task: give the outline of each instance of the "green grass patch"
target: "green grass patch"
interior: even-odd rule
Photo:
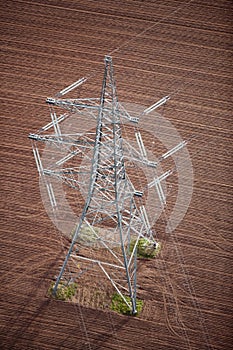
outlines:
[[[72,299],[76,293],[77,287],[77,283],[71,282],[73,283],[65,284],[64,282],[60,281],[57,288],[56,295],[53,295],[53,291],[55,284],[55,282],[52,282],[48,290],[48,294],[56,299],[64,301],[67,301],[72,300]]]
[[[93,243],[97,241],[98,239],[97,235],[98,235],[99,230],[95,227],[89,227],[88,225],[84,224],[81,228],[78,236],[77,239],[80,242],[89,243]],[[77,227],[77,224],[72,231],[71,234],[72,239],[74,235]]]
[[[111,307],[111,311],[112,310],[124,315],[132,315],[131,308],[129,308],[129,307],[118,293],[114,293],[112,297]],[[139,315],[142,310],[143,305],[143,301],[142,300],[136,299],[136,304],[137,314],[135,315]],[[131,305],[131,300],[129,296],[124,296],[127,302]]]
[[[137,245],[137,257],[140,258],[154,258],[157,256],[161,249],[161,243],[157,243],[155,248],[154,243],[155,242],[153,242],[146,238],[140,238]],[[131,239],[130,248],[130,253],[132,252],[136,242],[136,239],[132,240]]]

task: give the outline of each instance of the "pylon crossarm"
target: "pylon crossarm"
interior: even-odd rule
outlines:
[[[44,175],[47,175],[55,178],[63,183],[68,186],[75,189],[79,190],[80,188],[80,181],[78,181],[74,179],[60,175],[57,173],[50,170],[44,169]]]
[[[125,155],[124,158],[125,160],[129,160],[136,163],[141,163],[139,164],[144,165],[152,168],[156,168],[157,166],[157,162],[146,160],[148,159],[142,159],[134,157],[128,156],[130,155]]]
[[[64,136],[64,135],[59,136],[55,135],[44,135],[31,133],[30,135],[29,133],[29,138],[36,141],[48,142],[56,144],[59,144],[59,146],[64,145],[80,147],[84,147],[89,149],[93,149],[94,142],[92,141],[86,141],[85,145],[84,142],[84,141],[75,140],[75,139],[68,138],[69,136],[68,134]],[[82,136],[82,134],[76,134],[76,137]]]
[[[47,175],[55,176],[64,178],[64,180],[69,178],[64,177],[66,176],[64,175],[69,174],[75,175],[80,174],[84,174],[88,175],[89,173],[89,171],[88,170],[84,171],[84,169],[78,170],[71,169],[67,168],[62,168],[64,169],[54,170],[48,169],[44,169],[44,174]]]
[[[155,168],[157,167],[157,162],[148,160],[147,158],[143,156],[141,152],[139,151],[127,141],[124,138],[124,159],[136,163],[140,163],[147,166]]]
[[[128,112],[123,106],[123,105],[118,102],[119,110],[121,118],[122,117],[128,120],[129,121],[137,124],[139,122],[139,118],[137,117],[132,117]]]
[[[97,110],[98,112],[99,107],[98,103],[94,103],[97,102],[99,102],[99,98],[85,99],[85,101],[82,99],[63,99],[51,98],[47,98],[46,103],[48,103],[50,105],[59,107],[64,108],[68,110],[75,111],[73,110],[79,111],[83,109],[90,109]]]

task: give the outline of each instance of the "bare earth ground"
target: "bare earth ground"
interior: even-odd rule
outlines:
[[[1,302],[0,325],[1,349],[10,350],[35,349],[93,349],[183,349],[232,349],[232,314],[231,307],[232,285],[232,223],[231,212],[232,178],[230,165],[232,150],[231,136],[232,116],[232,74],[230,45],[232,41],[232,2],[227,0],[211,1],[125,1],[52,0],[38,1],[1,1],[1,154]],[[197,135],[199,140],[189,145],[195,174],[194,191],[190,207],[183,221],[171,236],[163,234],[164,226],[162,218],[157,224],[164,244],[160,257],[152,262],[148,261],[139,264],[139,294],[145,301],[143,312],[139,319],[121,316],[109,311],[55,301],[45,297],[48,287],[65,255],[58,232],[45,212],[40,195],[37,172],[27,135],[49,122],[48,109],[43,100],[79,78],[92,72],[102,73],[104,55],[113,51],[119,99],[125,102],[133,102],[148,106],[165,95],[175,92],[164,111],[164,116],[172,122],[183,138]],[[99,97],[99,83],[93,75],[92,93]],[[148,28],[143,34],[135,36]]]

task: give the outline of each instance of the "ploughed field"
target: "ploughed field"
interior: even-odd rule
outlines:
[[[232,345],[232,317],[231,306],[232,284],[232,221],[231,144],[232,74],[230,45],[232,41],[232,8],[230,1],[176,1],[94,1],[48,0],[41,2],[16,1],[12,0],[1,5],[1,150],[1,288],[0,337],[1,349],[173,349],[230,349]],[[104,65],[104,56],[109,53],[113,56],[119,101],[149,106],[162,97],[171,93],[171,100],[159,112],[172,123],[183,139],[196,136],[188,145],[194,172],[193,196],[188,210],[183,220],[172,234],[165,233],[166,217],[161,215],[155,228],[162,242],[162,250],[157,259],[140,261],[138,268],[138,296],[144,300],[143,311],[139,317],[128,317],[119,315],[106,309],[95,309],[95,302],[65,303],[47,298],[47,291],[51,281],[57,273],[69,243],[53,225],[46,213],[41,199],[37,172],[28,135],[49,122],[49,111],[44,102],[47,96],[51,96],[81,77],[91,75],[89,87],[81,86],[80,95],[84,97],[99,96]],[[177,176],[171,178],[171,194],[168,200],[168,217],[176,200],[177,190]],[[145,134],[145,146],[152,147],[149,133]],[[158,156],[164,149],[160,142],[155,152]],[[156,116],[152,113],[150,122],[154,126]],[[85,286],[84,294],[91,291]]]

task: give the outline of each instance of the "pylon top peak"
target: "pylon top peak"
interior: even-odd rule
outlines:
[[[105,62],[112,62],[112,56],[109,55],[105,55],[105,59],[104,57]]]

